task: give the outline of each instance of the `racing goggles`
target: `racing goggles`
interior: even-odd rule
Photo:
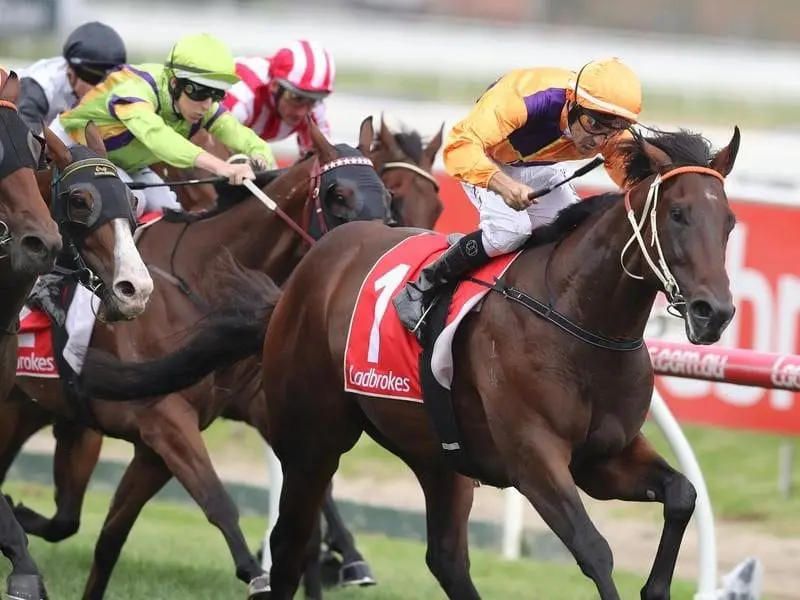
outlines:
[[[578,117],[578,121],[582,128],[590,135],[603,135],[607,137],[614,136],[631,127],[632,123],[625,118],[581,108]]]
[[[313,108],[322,100],[299,93],[284,87],[282,97],[286,99],[288,103],[297,108]]]
[[[183,91],[190,100],[201,102],[210,99],[216,102],[220,102],[224,99],[226,92],[223,90],[204,86],[191,81],[185,81],[182,88]]]

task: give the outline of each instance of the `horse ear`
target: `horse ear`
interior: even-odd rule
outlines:
[[[86,125],[84,133],[87,146],[101,157],[103,158],[107,158],[107,154],[103,140],[96,125],[90,120]]]
[[[359,134],[359,142],[357,148],[364,156],[370,153],[374,137],[373,117],[370,115],[361,122]]]
[[[313,146],[318,152],[321,158],[325,161],[333,160],[337,156],[337,152],[335,148],[320,130],[310,113],[307,117],[307,123],[309,135]]]
[[[655,173],[664,173],[672,169],[672,161],[668,154],[656,146],[643,139],[640,141],[643,150],[650,162],[651,168]]]
[[[432,167],[437,153],[442,146],[445,123],[442,122],[441,128],[433,139],[428,144],[423,151],[421,157],[421,162],[420,166],[425,169],[430,170]]]
[[[67,145],[42,122],[42,130],[45,138],[46,154],[49,160],[55,163],[58,169],[63,170],[72,162],[72,155]]]
[[[402,160],[404,157],[404,153],[397,143],[393,135],[385,123],[383,116],[381,114],[381,124],[379,136],[380,141],[383,146],[389,153],[392,160]]]
[[[16,104],[20,91],[20,81],[15,71],[9,71],[7,77],[0,88],[0,99]]]
[[[728,176],[732,170],[734,164],[738,153],[740,142],[740,129],[735,125],[733,136],[729,144],[721,150],[712,158],[710,166],[724,177]]]

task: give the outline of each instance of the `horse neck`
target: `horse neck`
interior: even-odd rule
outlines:
[[[524,290],[543,289],[541,282],[547,261],[551,260],[548,279],[555,309],[586,329],[610,338],[631,339],[642,337],[654,303],[657,291],[650,283],[630,277],[623,271],[620,259],[623,249],[633,233],[622,200],[596,216],[592,217],[553,249],[554,255],[550,257],[534,250],[525,252],[513,267],[512,273],[520,278],[519,286]],[[642,275],[644,262],[636,244],[626,252],[626,266],[632,273]],[[637,216],[641,211],[641,203],[637,203],[636,210]]]
[[[303,240],[281,217],[271,211],[253,195],[217,216],[192,226],[202,236],[214,240],[218,243],[209,249],[215,253],[220,245],[228,248],[237,260],[246,267],[266,272],[279,284],[288,276],[301,257]],[[312,182],[304,169],[293,177],[283,177],[267,187],[265,191],[292,220],[302,227],[304,212]]]

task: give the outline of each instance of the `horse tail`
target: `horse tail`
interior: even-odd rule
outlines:
[[[250,356],[259,354],[262,350],[270,317],[282,293],[279,287],[265,273],[244,268],[225,251],[218,264],[224,268],[210,271],[204,280],[204,287],[213,288],[224,295],[201,320],[192,326],[194,333],[182,347],[158,358],[141,362],[126,362],[107,352],[92,348],[87,350],[81,372],[76,385],[77,391],[83,397],[114,401],[128,401],[166,395],[190,387],[215,370],[227,367]],[[207,300],[210,294],[202,293]]]

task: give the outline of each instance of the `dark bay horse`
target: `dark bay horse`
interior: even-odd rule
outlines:
[[[0,397],[5,398],[13,385],[17,363],[17,333],[19,313],[38,275],[47,275],[56,265],[56,257],[61,253],[70,262],[79,261],[73,274],[97,286],[102,298],[98,313],[105,319],[133,318],[143,310],[153,284],[132,241],[133,217],[129,190],[106,157],[102,141],[95,127],[91,123],[84,132],[90,147],[78,146],[71,151],[44,126],[44,140],[37,140],[17,114],[13,103],[20,89],[16,76],[13,72],[0,91],[0,145],[2,152],[0,171],[4,174],[0,186],[4,235],[2,246],[10,246],[0,259],[0,277],[4,291],[0,354],[3,369],[0,378]],[[15,580],[18,574],[17,560],[28,554],[17,549],[6,553],[15,565],[7,588],[10,597],[37,598],[46,594],[34,570],[29,577]],[[53,166],[37,173],[35,169],[43,150]],[[14,520],[13,527],[3,519],[3,529],[9,534],[19,527]],[[0,422],[0,428],[14,428],[12,420]],[[10,512],[4,498],[0,508]]]
[[[18,316],[25,300],[37,276],[47,273],[53,269],[56,257],[62,248],[62,239],[37,184],[35,171],[42,149],[18,114],[15,104],[20,90],[19,80],[14,72],[2,72],[2,85],[0,89],[0,290],[0,393],[6,394],[13,383],[17,359],[17,330]],[[11,563],[12,568],[6,582],[6,592],[10,598],[30,598],[34,600],[46,600],[47,594],[42,577],[28,550],[27,537],[15,518],[5,498],[0,497],[0,550]]]
[[[609,545],[588,518],[577,488],[596,498],[663,503],[664,525],[651,573],[640,595],[645,600],[667,600],[684,531],[693,513],[696,494],[689,480],[660,457],[641,433],[653,390],[654,373],[642,336],[657,294],[662,291],[684,318],[687,338],[694,344],[715,344],[735,313],[725,263],[725,247],[735,221],[722,184],[734,165],[740,139],[737,127],[729,145],[713,154],[706,139],[688,132],[664,132],[623,142],[628,192],[598,195],[563,210],[553,223],[537,230],[502,277],[478,310],[467,315],[454,339],[451,394],[457,426],[472,467],[470,475],[496,486],[518,488],[572,553],[581,571],[595,583],[601,600],[620,600],[612,576],[613,558]],[[428,533],[427,564],[449,599],[479,599],[469,572],[467,523],[473,497],[473,479],[456,472],[422,405],[344,392],[344,351],[355,300],[367,273],[386,251],[415,233],[368,223],[350,223],[332,232],[312,248],[297,267],[271,312],[262,357],[262,382],[267,404],[268,438],[282,464],[284,476],[279,518],[272,534],[271,599],[291,600],[298,586],[306,542],[314,528],[323,495],[343,453],[354,447],[363,430],[406,462],[418,478],[426,498]],[[115,365],[122,370],[106,374],[104,390],[115,397],[134,381],[142,395],[169,373],[181,387],[204,375],[203,360],[231,361],[236,350],[220,350],[218,332],[200,329],[183,349],[159,361],[158,379],[148,375],[151,364]],[[108,361],[99,360],[89,369],[101,377]]]
[[[174,475],[198,503],[212,523],[221,529],[233,556],[238,577],[249,585],[249,596],[256,599],[265,591],[262,571],[246,545],[238,524],[238,511],[215,472],[199,432],[229,409],[263,432],[263,400],[233,393],[241,385],[240,368],[247,372],[247,365],[235,366],[196,388],[153,401],[136,402],[111,408],[97,395],[88,402],[89,411],[80,412],[65,401],[59,382],[19,378],[12,398],[0,407],[0,417],[25,405],[25,432],[5,432],[3,455],[13,457],[32,428],[57,417],[55,467],[57,514],[50,520],[22,506],[16,512],[28,532],[56,541],[77,531],[83,494],[100,450],[101,433],[133,442],[136,454],[123,478],[98,541],[92,573],[86,587],[86,597],[102,597],[123,544],[142,506]],[[350,219],[387,220],[389,195],[371,165],[355,148],[340,144],[333,147],[317,130],[314,136],[316,153],[288,169],[263,176],[264,190],[284,212],[281,218],[244,190],[221,185],[219,207],[207,214],[170,215],[145,229],[137,244],[157,284],[147,309],[137,320],[110,328],[98,322],[90,344],[129,360],[160,355],[173,349],[210,308],[201,290],[213,288],[207,268],[226,249],[246,268],[269,274],[278,283],[284,282],[308,247],[308,230],[318,236]],[[361,140],[372,139],[373,131],[366,123],[362,130]],[[249,372],[259,375],[258,359],[252,358]],[[37,422],[34,411],[43,415]]]

